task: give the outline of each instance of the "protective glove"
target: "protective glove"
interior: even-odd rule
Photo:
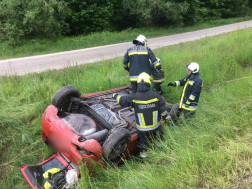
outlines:
[[[159,70],[159,72],[162,78],[164,78],[164,71],[163,70]]]
[[[189,108],[190,104],[191,104],[191,102],[187,100],[185,106],[187,108]]]
[[[125,67],[123,68],[127,71],[129,71],[129,67]]]
[[[174,86],[175,87],[176,86],[175,82],[170,82],[170,84],[169,82],[167,86]]]
[[[167,116],[165,120],[165,122],[167,122],[171,120],[171,116]]]
[[[171,116],[167,115],[169,116],[162,117],[162,119],[161,124],[166,123],[171,120]]]
[[[115,99],[117,99],[115,98],[119,95],[117,93],[113,93],[112,98]]]

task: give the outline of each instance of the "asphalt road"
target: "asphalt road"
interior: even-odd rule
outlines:
[[[23,75],[28,73],[37,72],[41,72],[52,69],[58,69],[63,68],[67,66],[74,65],[78,65],[88,63],[94,63],[98,61],[124,56],[127,49],[133,46],[132,42],[128,42],[126,43],[122,43],[111,45],[102,46],[77,50],[63,52],[50,54],[27,57],[19,58],[12,59],[0,60],[0,75]],[[252,27],[252,20],[233,24],[216,27],[212,28],[179,34],[155,38],[148,39],[148,46],[152,49],[181,43],[182,42],[192,41],[209,36],[217,35],[222,33],[229,32],[239,29],[242,29],[248,27]]]

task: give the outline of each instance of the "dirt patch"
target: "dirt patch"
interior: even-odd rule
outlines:
[[[167,166],[172,162],[166,159],[161,159],[157,162],[156,166],[159,168],[167,167]]]
[[[7,166],[2,168],[0,169],[2,169],[0,173],[0,181],[4,179],[4,176],[7,170]]]
[[[238,178],[238,180],[232,184],[231,185],[231,186],[227,188],[232,189],[245,189],[252,188],[252,174],[250,169],[246,169],[248,170],[245,170],[245,176]]]
[[[238,61],[238,63],[243,69],[248,68],[252,66],[252,64],[251,60],[249,61],[250,60],[246,61]]]
[[[4,158],[4,153],[7,152],[11,145],[11,143],[4,143],[3,146],[6,145],[5,147],[1,148],[0,153],[0,158],[2,161],[3,163],[6,158]]]
[[[8,152],[9,147],[10,149],[11,144],[9,143],[7,143],[5,147],[0,150],[0,156],[1,162],[6,162],[7,158],[5,157],[4,156],[5,152]],[[2,167],[1,165],[0,170],[1,168],[0,175],[0,181],[4,179],[4,176],[7,170],[8,170],[8,166],[4,166]]]
[[[32,116],[31,118],[27,120],[25,124],[28,125],[32,125],[32,123],[35,119],[41,115],[41,113],[37,114],[36,116]]]

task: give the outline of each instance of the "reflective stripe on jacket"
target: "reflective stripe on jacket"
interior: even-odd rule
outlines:
[[[151,60],[152,63],[158,62],[157,58],[155,56],[149,47],[144,46],[139,44],[128,49],[124,57],[123,64],[124,68],[129,68],[129,71],[130,81],[137,81],[139,74],[143,73],[141,72],[145,72],[150,75],[151,75],[151,68],[149,60]]]
[[[126,96],[122,96],[118,95],[116,99],[119,104],[126,107],[130,105],[128,104],[133,104],[135,110],[136,124],[138,130],[143,131],[148,131],[153,130],[159,127],[161,122],[161,116],[166,118],[167,114],[167,113],[165,105],[165,101],[162,96],[158,94],[158,93],[151,90],[146,90],[148,91],[139,92],[130,94]]]
[[[200,94],[203,84],[198,74],[191,77],[188,74],[184,79],[177,81],[175,81],[176,85],[176,87],[183,86],[184,86],[183,89],[179,105],[179,109],[180,108],[188,110],[193,111],[197,109],[198,102],[199,100]],[[187,107],[185,106],[186,102],[187,101],[191,102],[189,106],[190,107]]]

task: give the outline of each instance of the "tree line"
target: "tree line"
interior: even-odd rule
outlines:
[[[0,40],[3,41],[7,40],[10,44],[15,44],[20,43],[22,39],[34,37],[52,38],[59,36],[72,36],[105,30],[114,31],[120,31],[128,28],[155,27],[185,26],[197,23],[224,18],[240,17],[252,14],[252,0],[17,0],[0,0]]]

